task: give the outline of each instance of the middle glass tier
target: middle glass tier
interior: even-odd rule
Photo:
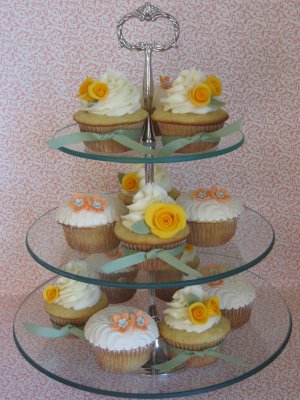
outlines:
[[[85,260],[93,271],[99,271],[100,266],[110,261],[104,252],[94,255],[78,252],[70,248],[65,239],[62,227],[56,221],[56,208],[43,215],[30,226],[26,238],[26,246],[31,255],[40,265],[57,274],[73,279],[103,286],[133,288],[157,288],[180,287],[205,283],[234,275],[250,268],[266,257],[273,247],[275,238],[274,232],[269,222],[257,212],[245,207],[243,214],[239,219],[235,235],[229,242],[222,246],[205,248],[195,248],[199,261],[198,270],[203,277],[194,279],[187,277],[183,280],[178,280],[178,274],[168,274],[167,279],[160,276],[155,279],[155,275],[140,269],[134,281],[126,279],[118,280],[110,278],[110,280],[97,279],[86,276],[72,274],[63,270],[63,265],[72,260]],[[209,270],[209,277],[205,271]]]

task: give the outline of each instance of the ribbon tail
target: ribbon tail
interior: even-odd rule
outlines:
[[[184,263],[178,259],[168,252],[163,250],[158,253],[158,257],[162,260],[166,262],[170,265],[184,273],[192,276],[196,278],[201,278],[202,276],[199,271],[195,270]]]
[[[242,360],[238,359],[226,354],[213,350],[208,349],[207,351],[207,355],[210,355],[223,360],[232,364],[233,364],[246,367],[247,365],[247,363]]]
[[[71,134],[55,138],[47,142],[47,145],[52,149],[57,149],[61,147],[70,145],[82,142],[86,142],[95,141],[99,140],[99,134],[95,133],[73,133],[75,134]]]
[[[243,121],[243,118],[240,118],[234,122],[233,123],[222,128],[216,131],[209,133],[203,133],[201,136],[201,141],[208,142],[214,142],[219,140],[223,137],[227,136],[235,132],[239,131]]]
[[[192,356],[190,353],[186,352],[182,352],[174,358],[164,363],[160,364],[153,365],[152,368],[159,370],[161,372],[168,372],[172,370],[181,365]]]
[[[171,154],[175,152],[179,149],[191,143],[191,142],[190,138],[182,138],[171,141],[160,149],[159,152],[161,156],[165,156]]]
[[[32,333],[37,335],[40,336],[48,338],[53,339],[64,337],[72,333],[79,337],[84,338],[84,335],[82,330],[69,324],[64,326],[60,328],[46,327],[29,323],[24,323],[23,325],[25,329]]]
[[[159,156],[159,152],[149,148],[127,137],[123,135],[117,135],[113,137],[113,140],[129,148],[138,152],[139,153],[144,154],[142,155],[149,154],[155,156]]]
[[[137,264],[141,262],[145,261],[145,252],[139,252],[114,260],[113,260],[101,266],[101,272],[108,273],[118,272],[119,271],[130,266]]]

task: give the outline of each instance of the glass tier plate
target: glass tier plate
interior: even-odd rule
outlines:
[[[168,156],[151,158],[148,158],[132,150],[120,153],[98,153],[91,150],[86,147],[83,142],[70,145],[58,148],[60,151],[74,156],[101,161],[124,163],[170,163],[186,161],[190,161],[214,157],[228,153],[240,147],[244,141],[244,137],[241,132],[237,132],[225,137],[223,137],[217,146],[210,150],[198,153],[190,153],[186,154],[182,153],[175,153]],[[54,137],[55,138],[80,132],[78,124],[72,124],[57,131]],[[161,149],[161,137],[156,138],[157,149]]]
[[[110,396],[137,398],[162,398],[180,396],[186,396],[211,391],[231,385],[253,375],[270,364],[284,349],[290,337],[292,323],[290,313],[286,304],[277,291],[263,279],[253,273],[245,272],[246,277],[256,286],[256,298],[253,305],[250,321],[241,328],[231,332],[224,342],[223,352],[236,358],[245,361],[248,365],[242,367],[220,360],[209,366],[198,368],[183,368],[172,373],[157,375],[143,374],[143,368],[132,374],[121,374],[107,372],[101,369],[96,362],[92,347],[87,341],[71,338],[49,339],[32,334],[24,328],[23,323],[27,322],[44,326],[51,326],[49,319],[43,309],[42,290],[44,285],[52,283],[53,279],[33,291],[24,301],[16,313],[14,324],[14,337],[17,347],[28,362],[44,374],[58,381],[82,390]],[[139,296],[138,305],[146,307]],[[135,297],[130,303],[134,305]]]
[[[191,278],[184,281],[176,274],[171,273],[162,278],[160,273],[156,283],[154,274],[139,270],[133,281],[125,277],[120,280],[118,276],[105,280],[72,274],[63,270],[63,265],[72,260],[86,260],[93,270],[99,271],[100,266],[112,260],[104,253],[91,255],[77,252],[69,247],[64,237],[63,228],[55,221],[56,208],[43,215],[30,226],[26,238],[27,248],[32,257],[41,265],[53,272],[73,279],[104,286],[132,288],[148,288],[179,287],[209,282],[239,273],[257,264],[271,251],[275,238],[273,229],[267,220],[255,211],[245,207],[244,211],[239,219],[235,236],[226,244],[218,247],[196,248],[196,252],[200,261],[198,268],[199,272],[206,268],[209,264],[218,265],[218,268],[210,270],[211,276],[204,276],[195,280]]]

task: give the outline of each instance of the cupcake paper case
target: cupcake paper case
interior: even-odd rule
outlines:
[[[120,129],[125,130],[140,130],[148,115],[146,111],[141,108],[139,89],[129,82],[125,75],[120,72],[112,70],[108,70],[97,82],[92,78],[88,78],[84,80],[80,87],[78,96],[81,101],[81,110],[76,113],[73,118],[79,125],[81,132],[93,132],[100,135],[113,132]],[[86,146],[92,150],[99,152],[123,152],[128,150],[127,147],[113,140],[106,140],[108,141],[85,142]]]
[[[227,189],[212,186],[210,189],[200,188],[192,192],[183,193],[178,198],[176,202],[182,206],[186,213],[187,219],[191,232],[188,239],[189,242],[197,246],[206,247],[218,246],[227,243],[234,235],[236,230],[238,218],[242,213],[243,207],[239,200],[233,198],[228,194]]]
[[[127,213],[126,208],[123,203],[112,195],[103,194],[87,195],[76,193],[72,199],[66,202],[57,209],[56,216],[57,222],[62,225],[67,243],[72,248],[80,252],[93,253],[110,250],[116,248],[120,241],[114,236],[114,228],[115,222],[119,220],[121,216]]]
[[[102,292],[98,286],[78,281],[64,277],[59,277],[54,284],[45,288],[43,292],[44,304],[44,308],[53,323],[60,326],[71,324],[78,326],[83,326],[89,318],[95,313],[108,305],[108,300],[106,294]],[[93,277],[95,277],[95,274],[89,270],[86,262],[74,260],[67,263],[62,269],[72,274]]]
[[[134,371],[143,365],[150,359],[155,341],[159,336],[158,328],[154,320],[146,313],[134,307],[114,306],[110,306],[92,316],[85,326],[84,331],[86,339],[93,345],[98,363],[106,371],[125,373]]]

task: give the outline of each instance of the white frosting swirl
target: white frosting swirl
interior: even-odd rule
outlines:
[[[96,313],[90,318],[85,326],[84,331],[86,339],[91,343],[96,346],[113,351],[131,350],[147,346],[153,342],[159,337],[159,332],[155,321],[147,314],[143,312],[143,316],[147,316],[150,320],[150,322],[145,330],[138,329],[133,327],[128,328],[125,332],[121,332],[112,328],[113,319],[112,319],[113,315],[122,315],[123,313],[134,314],[138,311],[138,308],[121,306],[110,306]]]
[[[144,220],[145,212],[148,206],[154,203],[159,202],[168,203],[166,204],[172,203],[174,204],[175,202],[172,198],[168,196],[167,191],[156,184],[148,183],[140,190],[134,195],[133,200],[133,204],[128,206],[129,214],[121,217],[123,225],[130,230],[132,225],[140,220]]]
[[[224,279],[224,284],[216,287],[211,287],[207,284],[203,285],[204,290],[211,296],[216,295],[219,297],[220,303],[220,308],[228,310],[231,309],[237,309],[248,305],[255,300],[255,289],[248,280],[239,276],[235,276]]]
[[[210,112],[215,111],[220,107],[217,106],[209,105],[202,107],[198,107],[191,103],[188,97],[188,93],[195,85],[204,81],[205,77],[201,72],[194,70],[183,70],[179,75],[177,79],[172,83],[172,88],[167,90],[167,97],[160,100],[164,105],[164,111],[171,111],[172,113],[181,114],[189,113],[198,114],[205,114]]]
[[[214,199],[202,200],[194,200],[191,192],[187,192],[180,195],[177,199],[177,203],[181,205],[186,212],[186,216],[188,221],[202,222],[210,222],[227,221],[225,220],[236,218],[242,214],[243,207],[239,200],[232,198],[222,201],[218,201]]]
[[[76,227],[93,227],[101,225],[105,225],[119,220],[121,215],[127,214],[126,206],[118,199],[112,195],[99,193],[101,198],[107,200],[107,205],[103,212],[96,212],[89,209],[85,209],[76,211],[70,206],[69,201],[65,202],[63,205],[59,206],[56,212],[56,219],[59,223]]]
[[[94,306],[99,300],[101,296],[101,291],[99,287],[95,285],[89,284],[64,277],[60,276],[57,280],[56,285],[59,289],[59,297],[53,302],[68,309],[80,310]],[[74,260],[69,262],[61,268],[67,272],[77,275],[88,276],[86,277],[96,278],[95,274],[91,271],[89,271],[85,262],[81,261]]]
[[[164,189],[168,192],[170,192],[171,191],[173,186],[171,180],[168,170],[162,166],[155,164],[154,167],[154,182]],[[146,185],[145,174],[145,168],[144,164],[142,164],[135,167],[134,167],[132,171],[129,172],[134,173],[135,173],[139,179],[139,189],[140,189]],[[126,194],[130,193],[129,192],[125,191],[122,187],[122,192]]]
[[[164,311],[165,317],[164,317],[166,324],[175,329],[182,330],[189,332],[201,333],[207,330],[218,323],[220,320],[220,316],[209,316],[208,321],[204,324],[196,324],[192,322],[189,318],[188,307],[189,309],[189,296],[196,296],[199,300],[196,301],[202,302],[208,300],[210,296],[202,289],[200,285],[190,286],[179,290],[174,294],[173,299],[169,304],[168,302],[168,308]]]
[[[100,101],[89,103],[91,102],[81,101],[81,109],[93,114],[112,116],[120,116],[133,113],[141,108],[140,97],[140,92],[138,88],[128,81],[128,80],[124,74],[118,71],[108,70],[99,80],[106,83],[109,87],[109,93],[106,99]]]

